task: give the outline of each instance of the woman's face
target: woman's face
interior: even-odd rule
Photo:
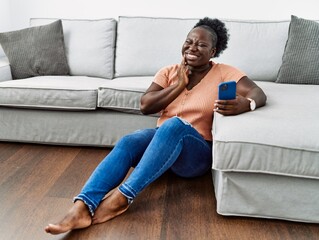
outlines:
[[[207,30],[198,26],[190,31],[183,45],[182,49],[182,53],[188,65],[194,67],[198,67],[207,64],[214,55],[216,51],[215,47],[213,46],[211,33]]]

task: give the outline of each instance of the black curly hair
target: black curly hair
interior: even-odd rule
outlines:
[[[226,28],[224,23],[218,19],[213,19],[206,17],[204,17],[197,22],[193,28],[200,27],[202,27],[209,31],[212,34],[213,44],[216,48],[216,52],[214,57],[218,57],[227,47],[229,36],[227,28]]]

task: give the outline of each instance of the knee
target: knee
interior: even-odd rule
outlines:
[[[192,125],[185,120],[179,117],[173,117],[167,120],[163,123],[162,127],[170,128],[183,127],[187,126],[191,126]]]
[[[118,141],[119,142],[115,145],[118,147],[123,147],[131,149],[133,148],[134,150],[135,146],[139,145],[138,141],[140,141],[138,140],[140,139],[133,134],[129,134],[124,136]]]
[[[156,131],[155,129],[140,129],[142,130],[138,130],[126,135],[121,138],[116,145],[119,147],[127,148],[131,149],[135,149],[143,147],[148,145]]]

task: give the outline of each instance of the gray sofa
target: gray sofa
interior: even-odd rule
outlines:
[[[62,19],[67,59],[69,64],[71,76],[42,76],[24,79],[12,80],[9,63],[4,53],[0,53],[0,140],[5,141],[50,144],[96,146],[113,146],[121,136],[139,128],[152,127],[156,125],[157,116],[143,116],[139,110],[139,99],[151,82],[154,75],[162,66],[181,62],[180,50],[186,35],[198,19],[157,18],[145,17],[120,17],[116,19],[84,20]],[[319,140],[319,125],[316,121],[319,116],[319,108],[316,104],[319,100],[319,86],[314,84],[278,83],[279,71],[283,69],[289,34],[290,20],[282,21],[244,21],[223,19],[228,27],[230,35],[229,48],[215,61],[226,63],[240,68],[264,90],[268,98],[267,105],[252,112],[230,117],[215,114],[213,128],[213,174],[214,188],[217,201],[217,212],[223,215],[233,215],[281,219],[306,222],[319,222]],[[49,23],[56,19],[30,19],[31,27]]]

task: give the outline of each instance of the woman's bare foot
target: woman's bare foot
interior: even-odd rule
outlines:
[[[125,212],[129,207],[129,205],[126,197],[117,189],[108,196],[102,201],[96,210],[92,220],[92,224],[97,224],[105,222]]]
[[[92,219],[89,211],[86,205],[81,200],[77,200],[67,214],[61,221],[56,224],[49,224],[45,227],[45,231],[48,233],[54,234],[58,234],[66,232],[75,229],[85,228],[91,225],[92,221]]]

